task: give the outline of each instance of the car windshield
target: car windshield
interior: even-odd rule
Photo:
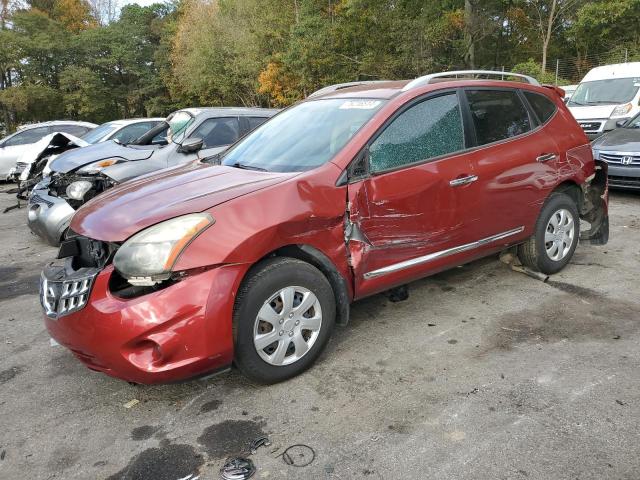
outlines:
[[[640,128],[640,114],[638,114],[630,120],[628,122],[626,125],[624,125],[625,128],[636,129]]]
[[[115,125],[108,123],[106,123],[101,125],[90,131],[80,138],[91,144],[94,144],[100,141],[100,140],[114,132],[118,127]]]
[[[179,111],[172,114],[167,117],[166,121],[169,125],[169,129],[167,132],[167,139],[169,142],[180,143],[188,127],[192,124],[195,119],[193,115],[186,111]]]
[[[286,110],[265,123],[238,143],[223,156],[222,164],[242,168],[279,172],[294,172],[311,170],[331,160],[385,102],[378,99],[321,99],[301,103]]]
[[[600,105],[610,105],[621,104],[629,102],[634,98],[640,86],[640,78],[623,78],[600,80],[581,83],[576,89],[569,102],[569,106]]]

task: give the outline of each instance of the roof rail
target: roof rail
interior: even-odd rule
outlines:
[[[375,81],[359,81],[343,83],[328,86],[318,90],[310,94],[308,98],[316,97],[339,90],[356,86],[374,84],[387,82],[387,80],[377,80]]]
[[[520,78],[532,85],[540,86],[540,83],[534,78],[527,75],[510,72],[485,70],[461,70],[459,71],[451,71],[435,73],[416,78],[403,87],[402,91],[406,91],[416,87],[429,84],[434,79],[438,78],[455,77],[463,75],[473,75],[498,76],[504,81],[504,77],[515,77]]]

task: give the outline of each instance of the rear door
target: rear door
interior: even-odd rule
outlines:
[[[466,142],[458,91],[447,91],[418,100],[400,111],[376,135],[350,168],[349,198],[346,229],[351,263],[354,274],[356,297],[362,297],[420,277],[462,260],[471,254],[468,250],[457,250],[470,242],[466,210],[473,199],[469,194],[467,179],[471,177],[471,165],[465,152]]]
[[[557,181],[558,146],[535,115],[528,107],[528,102],[517,89],[483,88],[466,88],[465,93],[469,121],[473,126],[473,135],[476,148],[469,156],[473,171],[477,179],[470,188],[475,200],[469,209],[475,236],[480,239],[503,234],[507,242],[533,233],[532,229],[543,202]]]

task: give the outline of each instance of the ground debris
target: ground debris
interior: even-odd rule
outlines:
[[[132,399],[124,404],[123,407],[129,409],[141,402],[137,399]]]

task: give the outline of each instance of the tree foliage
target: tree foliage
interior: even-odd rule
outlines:
[[[114,0],[0,0],[0,122],[13,129],[18,123],[64,117],[100,122],[120,117],[163,115],[179,107],[206,105],[288,105],[327,84],[351,81],[409,78],[433,71],[470,67],[514,70],[536,76],[547,82],[555,82],[554,59],[573,59],[574,72],[558,82],[575,81],[599,59],[605,59],[624,49],[629,59],[639,58],[640,34],[635,25],[640,17],[640,0],[413,0],[176,0],[147,7],[127,5],[114,18]]]

